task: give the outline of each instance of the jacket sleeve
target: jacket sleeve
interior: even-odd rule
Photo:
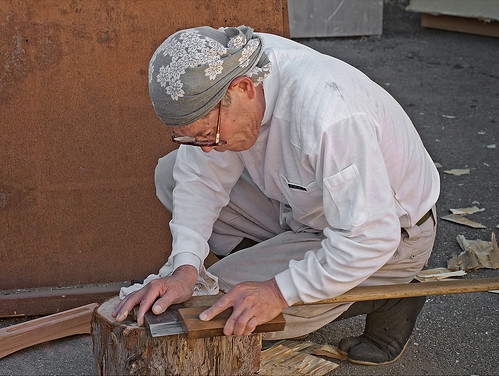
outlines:
[[[192,265],[199,269],[209,251],[207,241],[211,235],[213,225],[219,215],[220,211],[229,201],[229,194],[244,169],[238,154],[229,151],[222,153],[214,151],[205,154],[200,148],[182,145],[179,149],[173,173],[176,184],[173,193],[173,203],[172,218],[170,225],[173,240],[171,257],[175,269],[182,265]]]
[[[380,128],[364,114],[353,114],[324,130],[308,161],[315,170],[317,182],[322,188],[322,200],[327,226],[323,231],[325,236],[320,249],[307,252],[303,260],[289,262],[289,268],[276,276],[276,280],[286,301],[291,305],[300,300],[308,302],[334,297],[343,293],[361,283],[385,264],[392,256],[398,247],[401,232],[399,219],[396,214],[396,205],[388,176],[387,167],[380,146],[382,136]]]

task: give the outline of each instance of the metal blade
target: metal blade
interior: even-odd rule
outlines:
[[[181,334],[187,333],[187,330],[183,322],[178,315],[178,309],[185,307],[181,304],[176,304],[169,307],[166,311],[159,315],[154,314],[152,311],[148,311],[144,317],[146,326],[148,326],[152,337],[157,337]]]

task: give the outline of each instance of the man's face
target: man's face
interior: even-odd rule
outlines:
[[[253,146],[257,139],[259,132],[265,106],[262,107],[260,101],[248,98],[243,91],[231,90],[231,102],[229,106],[219,106],[201,119],[187,126],[177,127],[172,130],[174,137],[194,137],[196,141],[215,140],[217,131],[217,124],[220,109],[220,139],[227,143],[217,146],[200,146],[204,152],[208,152],[214,149],[219,152],[229,151],[242,151],[247,150]],[[260,87],[261,95],[264,104],[263,91]]]

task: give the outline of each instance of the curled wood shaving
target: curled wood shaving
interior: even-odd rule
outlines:
[[[335,363],[310,354],[307,350],[313,345],[320,347],[321,346],[309,342],[281,341],[266,350],[262,351],[260,369],[257,375],[286,375],[303,376],[307,375],[322,376],[340,366]]]
[[[476,206],[472,206],[474,207],[463,208],[453,209],[449,209],[453,214],[462,215],[474,214],[475,213],[485,211],[485,208],[479,208]]]

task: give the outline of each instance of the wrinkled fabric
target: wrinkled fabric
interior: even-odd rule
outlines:
[[[193,296],[208,295],[215,295],[219,293],[218,278],[209,272],[202,266],[199,271],[194,290]],[[137,283],[127,287],[122,287],[120,290],[120,299],[124,299],[128,295],[140,289],[153,280],[165,277],[171,276],[174,271],[173,263],[170,260],[160,269],[158,274],[151,274],[145,279],[143,283]]]
[[[210,112],[221,100],[231,82],[239,76],[249,76],[257,85],[271,72],[271,64],[264,50],[262,39],[253,33],[253,29],[245,26],[215,29],[204,26],[180,31],[167,38],[155,52],[149,63],[149,87],[150,97],[154,108],[161,121],[169,126],[183,126],[188,125],[198,120]]]

